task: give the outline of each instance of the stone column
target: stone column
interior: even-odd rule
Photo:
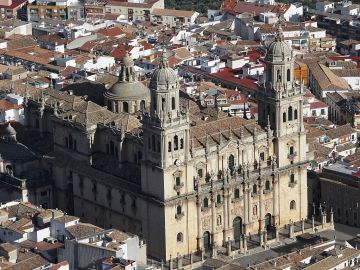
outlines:
[[[265,247],[267,244],[267,232],[265,229],[263,233],[264,240],[263,240]]]
[[[251,190],[249,187],[248,192],[248,199],[249,197],[248,207],[249,223],[252,223],[252,199]]]
[[[264,235],[263,237],[264,232],[263,231],[259,231],[258,233],[260,242],[260,246],[264,246],[264,240],[263,242],[264,239]]]
[[[264,184],[260,183],[259,190],[260,194],[259,211],[259,232],[262,232],[264,229],[264,217],[263,200],[263,185]]]
[[[304,219],[301,219],[301,228],[303,234],[305,230],[305,223]]]
[[[294,223],[291,221],[289,225],[290,226],[289,229],[289,238],[294,239],[295,238],[294,231]]]
[[[244,255],[247,251],[247,237],[248,236],[244,235],[243,239],[243,243]]]
[[[190,260],[190,265],[194,264],[193,263],[193,253],[191,253],[189,254]]]
[[[229,224],[230,216],[229,217],[230,197],[228,191],[224,191],[224,201],[223,205],[224,219],[224,224],[223,239],[223,243],[225,246],[226,240],[228,237]]]
[[[277,225],[275,225],[275,232],[276,238],[276,242],[279,242],[279,229]]]
[[[334,227],[334,220],[333,211],[331,207],[330,216],[330,225],[333,229]]]
[[[182,267],[182,256],[178,255],[180,254],[178,252],[177,259],[177,269],[181,269]]]
[[[248,215],[249,210],[249,206],[248,204],[249,200],[249,196],[248,187],[245,186],[243,190],[244,198],[243,202],[244,206],[244,212],[245,210],[244,217],[244,222],[246,226],[249,222],[249,213]]]
[[[196,201],[197,207],[197,249],[200,250],[202,249],[202,232],[201,211],[201,205],[200,200],[201,199],[197,198],[197,203]]]
[[[212,236],[212,244],[215,245],[216,241],[215,242],[216,228],[217,224],[216,223],[217,216],[216,215],[216,208],[215,201],[215,197],[214,193],[211,197],[212,209],[211,208],[212,214],[212,234],[211,232]]]
[[[279,216],[278,209],[278,201],[279,197],[278,192],[278,180],[276,175],[274,176],[273,189],[273,207],[274,223],[277,223],[278,221],[278,214]]]
[[[173,264],[172,257],[170,254],[169,262],[169,266],[170,270],[173,270]]]
[[[232,252],[231,247],[231,241],[229,236],[227,243],[226,244],[227,252],[227,256],[231,256]]]
[[[315,232],[315,224],[314,215],[312,215],[312,231]]]

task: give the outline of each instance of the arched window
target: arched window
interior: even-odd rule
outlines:
[[[296,208],[296,204],[294,200],[293,199],[290,203],[290,210],[295,210]]]
[[[175,103],[175,97],[172,97],[172,110],[175,110],[175,106],[176,108]]]
[[[178,205],[176,209],[176,211],[177,215],[181,215],[182,213],[182,209],[180,205]]]
[[[294,154],[294,148],[295,147],[291,146],[289,148],[289,154],[292,155]]]
[[[283,122],[286,122],[286,113],[284,111],[283,116]]]
[[[209,201],[207,197],[205,197],[203,201],[203,206],[204,208],[208,208],[209,206]]]
[[[281,81],[281,79],[280,70],[277,70],[277,81]]]
[[[171,152],[172,150],[172,143],[170,142],[168,142],[168,152]]]
[[[143,99],[140,103],[140,110],[144,110],[145,108],[145,102]]]
[[[234,197],[235,199],[239,199],[240,197],[240,192],[239,188],[236,188],[234,191]]]
[[[184,140],[182,137],[180,140],[180,149],[183,149],[184,147]]]
[[[291,106],[288,108],[288,120],[291,121],[292,121],[293,117],[293,110]]]
[[[265,190],[268,191],[270,190],[270,181],[268,180],[266,180],[265,185]]]
[[[156,142],[155,137],[156,136],[152,135],[152,150],[155,151],[156,151]]]
[[[118,102],[115,102],[115,112],[118,113],[119,111],[119,107]]]
[[[231,169],[235,168],[234,167],[234,155],[231,154],[228,159],[228,167]]]
[[[294,119],[296,120],[298,117],[298,112],[296,108],[294,111]]]
[[[174,137],[174,150],[178,150],[178,137],[176,134]]]
[[[292,173],[290,176],[290,183],[295,183],[295,175]]]
[[[220,204],[221,202],[221,196],[219,193],[217,196],[217,204]]]
[[[129,106],[127,102],[123,102],[123,111],[127,113],[129,112]]]
[[[253,194],[257,194],[257,186],[255,183],[253,186]]]
[[[177,242],[183,242],[183,235],[181,232],[177,234]]]
[[[289,68],[287,71],[287,81],[290,82],[291,78],[291,73]]]

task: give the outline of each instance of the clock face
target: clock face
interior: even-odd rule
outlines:
[[[181,164],[181,160],[177,159],[175,161],[175,165],[178,166],[182,165]]]

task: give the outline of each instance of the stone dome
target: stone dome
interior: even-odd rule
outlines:
[[[150,92],[148,88],[142,83],[138,81],[136,72],[134,68],[134,62],[127,52],[122,60],[121,71],[119,77],[119,79],[109,90],[105,92],[104,96],[109,99],[114,100],[125,100],[123,101],[132,100],[141,100],[150,98]]]
[[[284,39],[283,31],[281,25],[279,22],[277,32],[275,38],[275,40],[269,45],[266,56],[266,59],[270,61],[275,58],[279,58],[283,59],[284,58],[291,57],[292,55],[292,49],[289,45]]]
[[[168,62],[166,58],[163,53],[160,59],[159,67],[153,71],[150,81],[150,88],[155,89],[159,86],[164,86],[176,84],[178,81],[178,77],[174,70],[170,68]]]
[[[12,136],[16,135],[16,130],[11,126],[10,121],[7,126],[4,130],[4,135],[8,136]]]

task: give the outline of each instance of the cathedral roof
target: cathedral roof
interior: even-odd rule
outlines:
[[[127,52],[122,61],[121,71],[118,82],[115,83],[104,95],[108,98],[114,100],[122,100],[126,101],[129,100],[133,100],[150,99],[150,92],[148,88],[142,83],[137,80],[137,76],[136,72],[134,68],[134,62]]]
[[[163,53],[160,59],[159,67],[153,71],[150,81],[150,88],[155,89],[159,86],[165,86],[175,84],[178,82],[178,77],[174,70],[170,68],[167,60],[164,54]]]

